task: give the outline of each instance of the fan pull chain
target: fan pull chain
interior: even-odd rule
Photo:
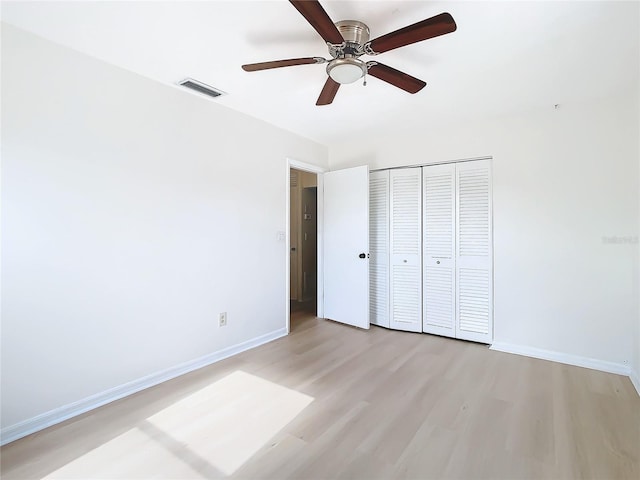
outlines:
[[[363,76],[363,86],[366,86],[367,84],[366,75],[366,71],[365,74]]]

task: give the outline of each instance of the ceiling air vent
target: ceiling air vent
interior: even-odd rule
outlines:
[[[187,88],[202,94],[215,98],[227,94],[222,91],[208,85],[204,83],[198,81],[191,78],[187,78],[177,83],[180,85]]]

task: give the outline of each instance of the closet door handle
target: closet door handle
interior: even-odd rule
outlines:
[[[363,259],[366,258],[366,254],[365,253],[361,253],[360,255],[359,253],[359,258]]]

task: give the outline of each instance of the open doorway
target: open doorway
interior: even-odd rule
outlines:
[[[318,233],[318,179],[316,173],[291,168],[289,176],[290,180],[290,203],[289,207],[290,217],[289,221],[290,230],[289,234],[290,242],[290,310],[292,326],[296,319],[315,316],[317,309],[317,283],[318,273],[317,269]]]

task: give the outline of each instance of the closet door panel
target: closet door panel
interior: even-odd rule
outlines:
[[[448,164],[423,167],[423,328],[423,332],[455,337],[455,164]]]
[[[490,164],[488,160],[459,163],[456,167],[456,276],[457,296],[456,319],[456,337],[490,344],[493,336],[493,311],[492,256],[491,179]]]
[[[370,323],[389,328],[390,324],[389,315],[389,185],[389,170],[370,172],[370,188],[369,192],[370,208],[370,230],[369,234],[370,244],[369,250],[370,256]]]
[[[390,327],[395,329],[418,332],[422,332],[422,304],[421,205],[421,193],[422,173],[420,168],[408,168],[390,171],[390,288]]]

